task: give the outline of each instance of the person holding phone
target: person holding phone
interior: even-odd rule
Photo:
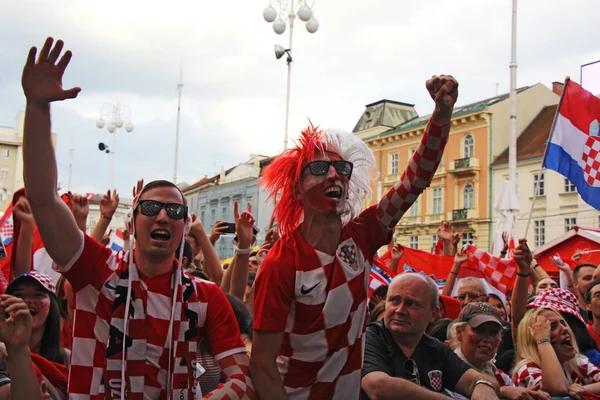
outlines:
[[[425,85],[436,106],[421,141],[401,178],[378,203],[360,212],[365,197],[371,194],[370,180],[377,174],[373,153],[363,141],[350,133],[337,130],[322,130],[311,124],[301,134],[296,147],[286,150],[272,162],[263,174],[262,181],[271,198],[277,200],[275,214],[282,237],[276,242],[264,260],[255,282],[253,350],[250,369],[259,397],[265,399],[310,398],[357,399],[360,393],[364,327],[367,310],[367,279],[374,254],[380,247],[389,243],[396,224],[433,178],[448,139],[451,116],[458,94],[458,83],[452,76],[433,76]]]

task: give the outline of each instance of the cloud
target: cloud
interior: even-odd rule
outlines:
[[[181,111],[178,179],[190,183],[246,160],[251,153],[274,155],[282,149],[287,71],[285,59],[275,60],[273,44],[288,45],[289,35],[276,36],[260,14],[268,2],[233,0],[226,2],[185,1],[158,3],[138,0],[93,2],[65,0],[58,2],[10,2],[3,4],[0,22],[0,125],[13,125],[17,113],[25,108],[20,85],[20,72],[29,46],[42,44],[47,34],[63,39],[75,55],[64,79],[65,86],[82,86],[80,98],[53,106],[53,130],[58,133],[57,155],[60,180],[64,187],[68,181],[71,142],[75,144],[71,186],[78,191],[103,190],[109,185],[110,156],[96,149],[100,141],[112,145],[112,136],[94,126],[104,103],[129,105],[135,130],[130,134],[121,129],[116,135],[116,187],[127,195],[138,178],[173,178],[177,102],[176,86],[182,64],[184,83]],[[311,36],[298,20],[294,29],[289,135],[294,139],[309,120],[324,127],[352,129],[364,109],[364,105],[384,98],[415,104],[420,114],[431,113],[432,105],[423,83],[433,74],[450,73],[460,80],[460,105],[494,96],[497,83],[501,92],[509,90],[511,2],[488,2],[476,0],[401,2],[394,0],[374,0],[348,3],[321,1],[315,3],[315,16],[320,22],[319,32]],[[595,41],[600,4],[594,0],[581,0],[566,7],[561,0],[531,0],[519,3],[518,28],[518,85],[562,81],[567,74],[578,81],[580,64],[600,59]]]

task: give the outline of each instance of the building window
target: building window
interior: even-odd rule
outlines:
[[[463,194],[463,208],[467,209],[471,209],[474,208],[474,190],[473,185],[469,184],[468,184],[464,187]]]
[[[410,236],[410,240],[409,245],[410,243],[410,248],[417,249],[418,249],[418,236]]]
[[[214,209],[211,209],[210,224],[211,227],[214,226],[216,219],[216,209],[212,208]]]
[[[10,149],[3,149],[3,154],[4,158],[9,158],[10,156]]]
[[[0,172],[0,177],[3,181],[4,180],[8,179],[8,174],[9,172],[7,168],[2,168],[2,170]]]
[[[569,217],[571,218],[566,218],[564,219],[565,225],[565,232],[568,232],[569,230],[577,225],[577,222],[575,217]]]
[[[442,212],[442,188],[434,188],[433,191],[433,213],[434,215],[441,214]]]
[[[439,240],[439,235],[435,234],[433,234],[432,237],[432,246],[431,252],[434,253],[436,252],[437,244]]]
[[[464,232],[462,236],[462,246],[466,245],[467,244],[473,244],[474,242],[473,232]]]
[[[474,156],[474,140],[472,135],[469,134],[465,136],[463,146],[464,156],[465,158],[469,158]]]
[[[535,220],[534,223],[534,244],[536,248],[541,246],[545,244],[545,221],[543,220]]]
[[[228,207],[222,207],[222,213],[221,220],[223,221],[227,221],[228,217]]]
[[[390,174],[398,174],[398,153],[396,152],[390,154]]]
[[[419,214],[419,202],[417,198],[410,208],[410,217],[417,217]]]
[[[203,210],[201,210],[200,215],[200,220],[201,224],[205,225],[204,224],[206,223],[205,218],[205,211]]]
[[[575,185],[571,183],[569,179],[565,177],[564,182],[564,192],[567,193],[573,193],[577,191]]]
[[[544,181],[544,174],[542,173],[540,174],[535,174],[533,175],[534,179],[534,187],[535,195],[538,196],[544,196],[545,194]]]

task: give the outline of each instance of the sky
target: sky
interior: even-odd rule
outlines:
[[[128,196],[137,179],[173,179],[177,104],[176,84],[182,67],[184,84],[181,109],[178,181],[191,183],[248,160],[251,154],[277,155],[283,147],[287,69],[285,59],[274,59],[273,45],[288,47],[289,27],[283,35],[277,35],[261,15],[269,0],[188,1],[155,2],[151,1],[3,0],[0,4],[0,126],[14,126],[17,114],[24,110],[25,101],[20,84],[20,75],[29,47],[42,45],[47,35],[62,39],[74,55],[63,80],[65,87],[80,86],[82,91],[77,99],[53,104],[53,131],[57,133],[57,157],[60,185],[67,189],[70,163],[69,148],[74,147],[71,189],[77,192],[104,192],[110,184],[110,156],[98,150],[99,141],[112,145],[112,135],[95,127],[104,103],[128,105],[134,132],[117,131],[115,153],[117,191]],[[410,1],[386,0],[310,0],[320,29],[314,34],[307,33],[303,22],[297,20],[294,29],[289,133],[292,140],[310,121],[324,128],[334,127],[352,131],[366,105],[384,98],[414,104],[420,115],[431,113],[433,106],[423,83],[434,74],[451,74],[460,82],[459,106],[509,91],[511,0],[432,0]],[[563,81],[566,75],[579,82],[581,65],[599,60],[597,17],[600,13],[600,1],[580,0],[567,4],[562,0],[529,0],[518,3],[518,86]]]

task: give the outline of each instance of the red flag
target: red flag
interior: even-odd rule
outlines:
[[[513,288],[516,276],[518,266],[513,258],[507,258],[501,259],[487,252],[472,245],[467,245],[465,250],[468,254],[469,258],[466,264],[468,268],[478,271],[482,274],[484,279],[492,286],[504,294]]]
[[[454,257],[438,255],[427,252],[421,250],[404,247],[404,253],[399,263],[398,269],[398,273],[407,272],[417,272],[422,273],[432,278],[437,284],[440,290],[445,286],[446,281],[454,262]]]

